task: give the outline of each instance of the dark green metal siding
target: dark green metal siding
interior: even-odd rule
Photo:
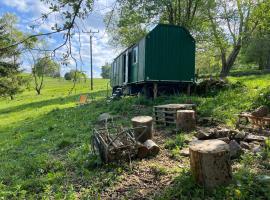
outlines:
[[[123,84],[123,69],[124,65],[123,61],[124,63],[123,56],[121,55],[117,57],[113,62],[111,66],[112,66],[111,73],[111,86],[119,86]]]
[[[151,81],[193,81],[195,72],[195,41],[184,28],[168,25],[159,25],[151,32],[146,37],[146,80]]]
[[[132,56],[131,62],[132,62],[130,69],[130,76],[129,83],[133,83],[140,82],[145,80],[145,38],[144,38],[138,42],[139,43],[130,48],[131,53],[136,47],[137,49],[138,47],[138,53],[137,57],[138,59],[136,64],[134,64],[133,55],[131,54]]]
[[[150,82],[155,81],[190,82],[194,81],[195,71],[195,41],[186,29],[178,26],[168,25],[158,25],[145,37],[136,44],[128,49],[130,62],[128,72],[128,83]],[[112,65],[111,82],[112,87],[123,85],[124,57],[125,51],[115,59]],[[133,63],[132,53],[133,49],[138,47],[138,59],[137,63]]]
[[[133,51],[135,47],[136,49],[136,45],[134,48],[133,47],[129,55],[130,58],[129,58],[131,62],[129,66],[129,83],[136,83],[138,80],[138,62],[136,63],[134,63],[134,57],[133,53],[134,53]]]

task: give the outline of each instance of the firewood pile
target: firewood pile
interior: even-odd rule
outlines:
[[[221,140],[229,144],[230,150],[230,154],[231,158],[237,158],[242,152],[246,151],[250,151],[254,153],[256,153],[260,152],[264,148],[267,137],[265,136],[252,134],[252,133],[244,131],[245,130],[232,129],[222,128],[218,127],[218,128],[202,128],[198,130],[196,136],[198,140],[209,140],[216,139]]]
[[[197,85],[196,90],[198,94],[206,94],[210,92],[214,92],[220,90],[224,88],[229,87],[229,83],[227,81],[220,79],[206,79],[202,81]]]
[[[98,154],[103,162],[106,163],[123,160],[130,160],[136,158],[144,158],[150,156],[156,156],[159,152],[159,148],[157,144],[152,140],[152,118],[147,116],[140,116],[132,119],[133,124],[133,128],[124,128],[121,126],[116,126],[112,120],[108,121],[107,119],[103,121],[104,123],[102,128],[94,128],[92,136],[92,148],[94,153]],[[136,120],[139,120],[135,125],[134,122]],[[144,121],[147,119],[149,121]]]
[[[109,162],[118,160],[125,159],[125,160],[133,158],[137,153],[137,144],[133,136],[133,130],[130,129],[126,130],[123,129],[118,127],[107,127],[103,128],[97,129],[94,128],[93,130],[92,147],[95,153],[99,154],[103,162],[107,163]]]

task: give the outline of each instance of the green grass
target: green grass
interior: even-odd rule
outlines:
[[[257,76],[233,77],[229,79],[233,82],[240,81],[244,86],[235,87],[220,92],[214,96],[207,96],[203,97],[179,95],[181,96],[160,97],[154,101],[133,97],[128,97],[107,105],[105,99],[108,80],[94,79],[94,91],[89,92],[89,83],[78,83],[72,94],[68,95],[72,82],[56,79],[46,78],[45,85],[41,95],[36,95],[33,89],[16,96],[14,100],[0,99],[0,198],[7,199],[48,199],[52,198],[59,199],[74,199],[78,198],[85,199],[97,198],[100,191],[113,185],[118,179],[123,170],[130,170],[124,165],[106,165],[101,166],[97,159],[91,154],[90,137],[97,118],[102,112],[110,112],[120,116],[119,122],[129,126],[131,116],[144,114],[151,115],[153,105],[164,103],[183,103],[190,99],[198,104],[198,112],[200,116],[212,116],[233,127],[235,120],[235,114],[252,108],[258,104],[262,95],[270,86],[270,74]],[[89,93],[95,98],[95,102],[82,106],[77,106],[78,96],[83,93]],[[171,195],[170,191],[164,191],[165,195]],[[138,105],[146,106],[140,110]],[[189,178],[183,180],[188,181],[190,176],[185,175]]]

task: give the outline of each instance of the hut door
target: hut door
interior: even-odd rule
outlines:
[[[130,68],[130,82],[137,82],[138,78],[138,47],[136,47],[138,46],[134,47],[130,53],[130,55],[129,53],[131,59],[128,59],[131,61]]]

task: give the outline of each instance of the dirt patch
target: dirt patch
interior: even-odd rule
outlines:
[[[181,168],[188,167],[189,163],[188,158],[184,157],[180,160],[176,160],[171,157],[170,151],[164,148],[166,140],[172,136],[171,134],[161,131],[156,131],[154,136],[154,140],[160,147],[160,153],[155,157],[147,159],[133,161],[131,164],[132,171],[124,172],[121,176],[120,181],[116,183],[114,187],[106,189],[101,193],[101,199],[150,199],[157,193],[161,190],[168,186],[172,184],[173,178],[180,172]]]

